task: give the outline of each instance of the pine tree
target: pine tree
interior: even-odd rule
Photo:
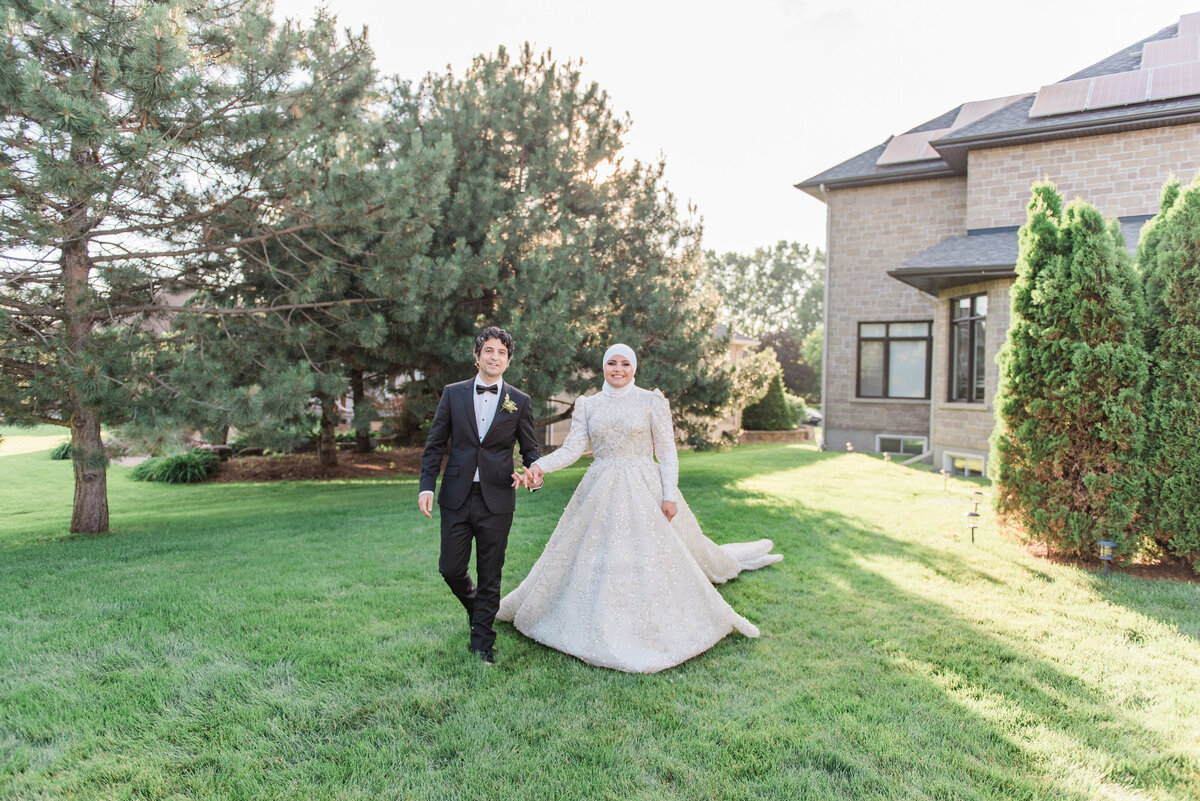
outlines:
[[[993,435],[993,476],[997,485],[997,510],[1031,541],[1044,542],[1055,551],[1077,555],[1092,552],[1096,541],[1111,538],[1125,554],[1136,545],[1135,529],[1139,498],[1144,486],[1142,396],[1148,371],[1142,342],[1140,287],[1127,254],[1097,210],[1080,200],[1062,210],[1061,198],[1051,184],[1034,185],[1027,223],[1022,227],[1018,277],[1013,289],[1011,328],[1000,358],[1001,380],[996,403],[998,424]]]
[[[528,45],[514,55],[501,48],[495,55],[478,57],[465,75],[432,74],[417,85],[397,84],[391,97],[399,115],[416,118],[426,142],[449,137],[456,149],[445,198],[432,230],[426,274],[437,280],[437,301],[422,305],[406,329],[410,374],[422,376],[406,388],[406,404],[418,414],[430,412],[441,385],[471,375],[473,335],[484,325],[497,324],[515,334],[517,352],[505,377],[537,399],[592,390],[603,351],[614,341],[624,341],[639,352],[639,383],[666,391],[684,428],[722,412],[731,401],[731,385],[722,342],[714,338],[716,303],[698,288],[701,265],[699,225],[683,217],[665,183],[663,163],[645,165],[622,157],[627,121],[616,114],[607,95],[595,84],[584,83],[578,64],[556,62],[549,53],[535,54]],[[547,409],[543,422],[570,416],[568,409]]]
[[[273,24],[265,1],[233,0],[229,3],[57,1],[4,4],[0,66],[0,282],[7,288],[0,298],[0,412],[11,422],[50,422],[71,427],[76,488],[71,531],[100,533],[108,528],[105,462],[99,426],[127,422],[139,407],[151,408],[167,398],[186,403],[190,397],[166,381],[163,369],[176,341],[161,336],[171,314],[228,313],[183,300],[206,288],[235,281],[246,256],[282,234],[312,231],[319,221],[302,220],[283,230],[276,225],[308,182],[302,168],[280,169],[296,146],[319,129],[336,130],[338,119],[370,80],[370,54],[361,38],[335,48],[333,22],[322,16],[310,30]],[[203,402],[252,410],[266,393]],[[198,353],[186,368],[220,381]]]
[[[1200,507],[1200,404],[1200,183],[1194,183],[1181,192],[1169,183],[1163,194],[1163,210],[1147,228],[1154,233],[1149,239],[1144,232],[1138,259],[1147,288],[1157,339],[1153,355],[1148,430],[1149,448],[1148,461],[1151,484],[1145,506],[1153,538],[1173,554],[1189,562],[1200,573],[1200,518],[1195,511]]]

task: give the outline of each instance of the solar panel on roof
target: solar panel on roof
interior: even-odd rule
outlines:
[[[1138,70],[1099,76],[1092,80],[1092,88],[1085,108],[1092,109],[1110,107],[1145,102],[1147,98],[1151,70]]]
[[[1028,95],[1022,94],[964,103],[954,121],[951,129],[959,129],[995,112]]]
[[[1086,78],[1072,81],[1065,81],[1041,87],[1029,113],[1030,117],[1048,116],[1082,110],[1086,107],[1093,79]]]
[[[1149,100],[1157,100],[1194,95],[1200,94],[1200,61],[1159,68],[1152,71],[1149,95]]]
[[[875,163],[879,166],[920,161],[940,158],[939,154],[933,149],[929,142],[949,132],[952,128],[942,128],[903,134],[895,137],[890,141]]]
[[[1168,39],[1148,42],[1144,44],[1141,60],[1141,70],[1200,60],[1200,36],[1188,36],[1188,37]]]
[[[1179,22],[1177,35],[1181,37],[1200,36],[1200,12],[1194,12],[1188,14],[1182,15]]]

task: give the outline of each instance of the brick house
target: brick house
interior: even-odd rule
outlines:
[[[1162,185],[1173,175],[1187,182],[1200,171],[1200,13],[1195,13],[1079,72],[1029,94],[966,103],[796,185],[827,205],[827,262],[822,400],[828,447],[922,455],[958,474],[985,471],[998,371],[995,358],[1005,339],[1018,250],[1018,228],[1024,221],[1031,183],[1044,177],[1054,180],[1066,200],[1083,196],[1108,217],[1119,217],[1131,252],[1143,223],[1156,213]]]

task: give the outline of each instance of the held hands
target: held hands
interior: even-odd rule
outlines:
[[[668,521],[671,522],[678,512],[678,508],[676,502],[667,501],[662,502],[662,510]]]
[[[526,469],[523,475],[515,472],[512,474],[513,484],[513,488],[523,486],[532,491],[541,487],[544,480],[545,472],[535,465]]]

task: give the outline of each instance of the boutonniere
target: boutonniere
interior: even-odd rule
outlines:
[[[518,407],[512,400],[508,392],[506,392],[504,401],[501,405],[501,408],[510,413],[516,412]]]

